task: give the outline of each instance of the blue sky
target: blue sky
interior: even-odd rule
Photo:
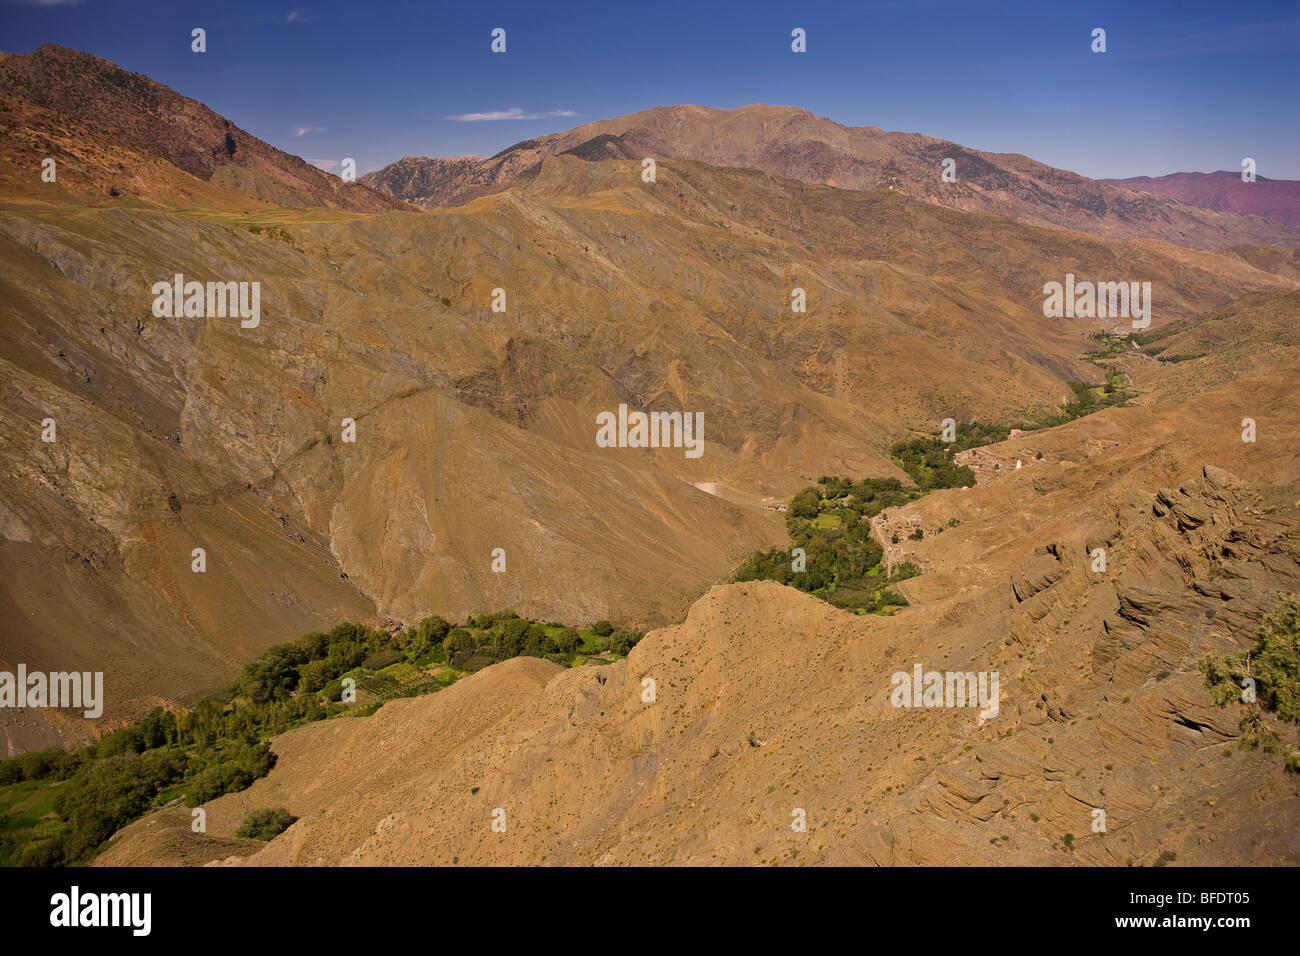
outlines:
[[[1154,175],[1187,170],[1239,169],[1242,156],[1255,157],[1261,177],[1300,179],[1300,3],[1157,1],[1095,4],[918,0],[914,2],[674,2],[383,2],[379,0],[311,0],[193,3],[182,0],[0,0],[0,50],[23,53],[48,41],[96,53],[200,101],[279,148],[314,161],[354,157],[363,173],[407,155],[490,155],[519,140],[658,105],[689,102],[727,108],[757,102],[800,106],[845,124],[926,133],[980,149],[1019,153],[1094,177]],[[508,111],[531,118],[470,121],[451,118]],[[190,53],[190,30],[207,29],[207,53]],[[807,53],[790,52],[792,28],[807,30]],[[494,27],[507,30],[507,53],[489,52]],[[1106,29],[1107,53],[1091,53],[1091,31]]]

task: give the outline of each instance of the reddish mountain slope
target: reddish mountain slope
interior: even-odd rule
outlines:
[[[1154,178],[1146,177],[1099,181],[1115,186],[1169,198],[1200,208],[1240,215],[1258,216],[1293,226],[1300,226],[1300,181],[1267,179],[1259,176],[1254,183],[1243,182],[1240,173],[1222,170],[1211,173],[1183,172]]]
[[[406,207],[404,203],[357,183],[349,184],[263,142],[201,104],[143,76],[94,55],[47,44],[26,55],[0,54],[0,148],[5,156],[4,191],[39,196],[70,193],[78,197],[141,199],[166,205],[221,206],[235,201],[246,206],[249,198],[275,205],[377,213]],[[58,189],[41,189],[41,163],[46,156],[57,160]]]

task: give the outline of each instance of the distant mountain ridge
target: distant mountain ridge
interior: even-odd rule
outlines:
[[[1269,179],[1261,176],[1249,183],[1243,181],[1239,172],[1220,170],[1212,173],[1180,172],[1158,177],[1139,177],[1099,180],[1110,185],[1169,198],[1200,208],[1240,215],[1259,216],[1292,226],[1300,226],[1300,181]]]
[[[1137,194],[1017,155],[982,152],[920,134],[888,132],[875,127],[848,127],[796,107],[752,105],[729,110],[692,105],[659,107],[520,142],[489,158],[460,157],[451,161],[411,156],[361,179],[378,190],[424,208],[461,205],[484,195],[504,191],[537,175],[543,158],[568,153],[593,162],[608,159],[689,159],[714,165],[754,169],[800,182],[854,190],[890,189],[940,205],[965,211],[1000,215],[1028,225],[1064,228],[1116,239],[1156,238],[1192,248],[1217,249],[1242,243],[1300,245],[1300,231],[1281,224],[1258,222],[1148,194]],[[943,160],[955,160],[956,182],[941,181]]]
[[[61,187],[83,194],[140,198],[172,204],[178,199],[203,196],[203,206],[231,193],[280,206],[378,212],[406,208],[404,203],[357,183],[348,183],[260,140],[203,105],[143,75],[93,55],[47,43],[28,54],[0,54],[0,141],[6,145],[9,182],[41,185],[39,174],[44,156],[57,160]],[[167,166],[214,187],[205,191]]]

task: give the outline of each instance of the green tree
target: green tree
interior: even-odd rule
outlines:
[[[1242,699],[1247,708],[1240,725],[1242,747],[1250,749],[1261,746],[1268,752],[1281,750],[1281,739],[1276,729],[1269,725],[1264,714],[1275,714],[1285,722],[1300,723],[1300,606],[1295,595],[1281,595],[1273,612],[1264,615],[1256,631],[1256,645],[1249,651],[1238,651],[1222,657],[1206,653],[1198,664],[1206,687],[1215,703],[1222,707],[1232,700]],[[1293,752],[1287,755],[1287,769],[1300,772],[1300,753]],[[1250,702],[1243,690],[1253,684],[1254,700]]]
[[[582,637],[575,628],[564,628],[553,637],[553,642],[558,652],[567,655],[571,655],[577,652],[582,643]]]
[[[789,513],[797,517],[808,519],[814,518],[820,513],[821,494],[819,489],[815,487],[809,487],[796,494],[789,505]]]

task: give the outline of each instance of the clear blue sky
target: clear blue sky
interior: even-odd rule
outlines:
[[[179,0],[0,0],[0,50],[23,53],[47,41],[95,53],[171,86],[282,149],[315,161],[355,156],[361,173],[408,155],[490,155],[519,140],[658,105],[690,102],[727,108],[757,102],[801,106],[842,123],[921,132],[985,150],[1016,152],[1097,178],[1239,168],[1242,156],[1254,157],[1261,177],[1300,179],[1300,3],[1174,1],[1060,4],[1049,0],[1003,3],[950,0],[862,2],[572,2],[421,3],[374,0],[272,0],[196,3]],[[530,118],[470,122],[449,117],[514,110]],[[488,50],[493,27],[507,30],[507,53],[496,56]],[[208,53],[190,53],[190,29],[207,29]],[[807,30],[808,53],[790,52],[792,28]],[[1090,52],[1092,28],[1107,30],[1107,53]]]

